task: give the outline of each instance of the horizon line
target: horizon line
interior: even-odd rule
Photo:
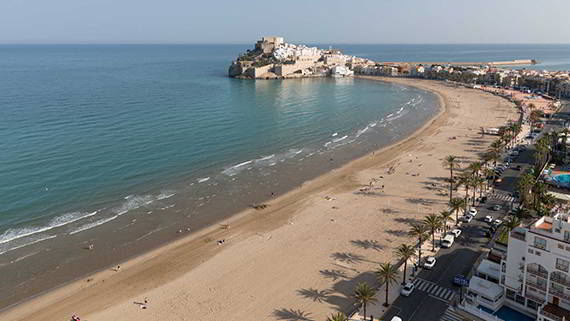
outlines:
[[[253,43],[231,42],[224,43],[218,42],[150,42],[146,43],[142,42],[135,42],[131,43],[125,42],[72,42],[68,43],[64,42],[56,42],[52,43],[46,42],[24,42],[20,43],[14,42],[5,42],[7,43],[0,42],[0,45],[5,46],[10,45],[14,46],[19,45],[250,45]],[[471,43],[469,42],[461,43],[394,43],[388,42],[382,43],[350,42],[292,42],[290,43],[313,44],[317,45],[321,44],[334,45],[570,45],[570,43],[545,42],[543,43],[495,43],[497,42],[489,43]]]

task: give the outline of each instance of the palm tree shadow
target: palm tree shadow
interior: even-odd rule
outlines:
[[[355,246],[359,247],[363,249],[372,249],[378,251],[384,249],[384,246],[380,244],[375,240],[351,240],[350,242]]]
[[[311,318],[311,313],[306,312],[302,311],[299,309],[296,310],[291,308],[290,309],[283,308],[274,310],[272,314],[279,320],[298,321],[313,321],[315,320]]]
[[[353,253],[340,252],[336,252],[331,255],[332,258],[341,262],[348,263],[356,263],[360,262],[365,261],[365,257],[361,255]]]
[[[309,299],[312,299],[313,302],[316,302],[321,303],[326,300],[331,293],[330,290],[320,290],[312,288],[308,288],[310,289],[303,289],[297,290],[297,293],[302,296]]]
[[[340,270],[319,270],[320,274],[324,276],[325,278],[329,278],[335,281],[339,279],[347,279],[348,277],[344,271]]]
[[[386,233],[399,237],[401,237],[408,236],[408,232],[404,230],[396,230],[388,229],[390,230],[385,230]]]

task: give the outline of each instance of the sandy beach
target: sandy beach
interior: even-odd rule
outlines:
[[[443,157],[450,154],[457,155],[465,163],[477,160],[496,136],[481,137],[480,127],[498,127],[519,117],[513,104],[504,99],[485,92],[433,81],[391,78],[383,80],[417,87],[437,93],[443,108],[435,118],[406,140],[363,157],[317,178],[268,203],[268,207],[260,210],[250,209],[239,213],[224,224],[210,227],[132,260],[120,264],[120,268],[100,272],[35,298],[0,314],[0,320],[69,320],[74,313],[89,321],[134,320],[244,320],[324,320],[334,311],[348,312],[354,307],[353,290],[356,284],[363,281],[374,282],[373,272],[379,263],[393,261],[393,249],[403,243],[414,243],[407,235],[409,223],[445,209],[448,200],[446,179],[450,173],[441,166]],[[373,179],[377,180],[370,192],[359,191]]]

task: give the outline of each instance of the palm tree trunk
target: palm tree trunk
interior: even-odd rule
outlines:
[[[451,164],[450,169],[450,203],[452,199],[453,182],[453,167]]]
[[[404,285],[406,282],[406,276],[407,262],[407,258],[404,262],[404,266],[403,275],[402,285]]]
[[[363,314],[364,319],[362,320],[366,321],[366,303],[363,303],[363,312],[364,316]]]
[[[388,302],[389,296],[389,290],[388,288],[389,282],[387,282],[385,283],[386,291],[386,300],[385,305],[386,307],[390,304]]]
[[[476,190],[475,186],[473,189],[473,193],[472,206],[475,206]]]
[[[432,230],[432,252],[435,251],[435,230]]]
[[[418,268],[421,263],[421,257],[422,253],[421,248],[421,237],[419,238],[418,247]]]

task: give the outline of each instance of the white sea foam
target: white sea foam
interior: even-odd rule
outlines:
[[[331,142],[336,143],[337,143],[346,139],[347,137],[348,139],[348,135],[345,135],[345,136],[335,139]]]
[[[116,219],[119,215],[114,215],[114,216],[101,219],[94,222],[88,223],[83,225],[72,231],[67,234],[72,235],[73,235],[78,233],[95,227]]]
[[[330,136],[335,137],[339,134],[336,132],[334,133]]]
[[[175,193],[171,191],[163,191],[157,196],[157,200],[160,200],[167,199],[175,195]]]
[[[198,184],[199,183],[202,183],[207,181],[211,178],[209,177],[204,177],[206,178],[201,178],[197,179]]]
[[[50,239],[57,237],[57,235],[37,235],[37,236],[33,238],[28,242],[24,242],[24,243],[13,246],[4,246],[0,247],[0,255],[27,246],[44,241]]]
[[[262,161],[268,160],[272,159],[275,155],[276,154],[270,154],[272,155],[265,156],[261,158],[256,160],[257,162]]]
[[[357,131],[356,136],[356,138],[360,137],[363,134],[369,129],[369,126],[366,126],[366,127],[362,129]]]
[[[4,232],[0,237],[0,244],[7,243],[21,238],[26,237],[60,227],[79,220],[95,215],[99,212],[95,211],[90,213],[78,212],[74,212],[55,217],[49,221],[47,225],[43,226],[30,226],[26,227],[9,229]]]
[[[125,214],[131,210],[139,208],[145,205],[149,205],[158,198],[152,195],[141,195],[143,196],[134,195],[128,199],[122,204],[112,210],[115,214],[120,215]]]

